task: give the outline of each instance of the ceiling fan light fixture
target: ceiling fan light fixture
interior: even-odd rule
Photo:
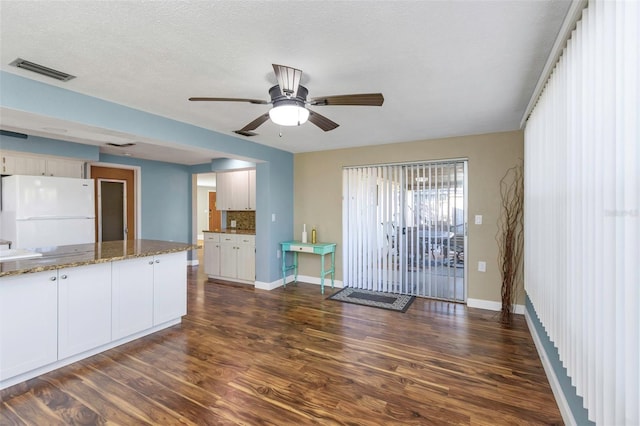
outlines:
[[[276,124],[283,126],[296,126],[304,124],[309,119],[309,110],[303,107],[296,105],[288,104],[286,105],[281,105],[273,107],[269,112],[270,119]]]

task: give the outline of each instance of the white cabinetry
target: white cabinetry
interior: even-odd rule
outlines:
[[[226,278],[237,278],[237,265],[236,242],[235,235],[229,234],[222,234],[220,238],[220,276]]]
[[[0,277],[0,389],[16,384],[79,359],[92,355],[180,322],[181,317],[186,314],[187,251],[173,253],[10,276]]]
[[[113,262],[112,267],[112,339],[119,339],[149,328],[153,326],[153,310],[154,258],[150,256]]]
[[[235,281],[251,283],[255,283],[255,236],[251,235],[222,234],[220,238],[220,277]]]
[[[84,161],[62,158],[36,155],[25,153],[3,152],[2,154],[1,174],[12,175],[42,175],[63,177],[84,178]]]
[[[244,280],[255,282],[255,236],[237,235],[237,279]]]
[[[234,211],[251,210],[255,210],[255,170],[242,171],[217,173],[216,178],[217,206],[219,210]]]
[[[187,271],[186,267],[187,257],[187,251],[154,256],[154,291],[153,295],[154,307],[153,322],[154,326],[186,315],[187,311]]]
[[[249,194],[248,192],[249,198],[249,210],[256,210],[256,171],[251,169],[248,173],[249,185]]]
[[[59,269],[57,274],[58,282],[58,357],[62,359],[102,345],[111,341],[111,262],[78,267]]]
[[[186,252],[173,253],[114,262],[113,267],[113,298],[112,311],[113,339],[121,338],[180,317],[186,314],[186,287],[187,283],[186,270]]]
[[[84,176],[84,163],[83,161],[54,158],[48,158],[46,161],[46,169],[45,174],[49,176],[83,178]]]
[[[233,210],[229,207],[231,207],[233,192],[233,187],[232,172],[226,172],[224,173],[216,173],[216,206],[218,210]]]
[[[56,271],[47,271],[3,278],[0,285],[0,381],[29,371],[53,362],[57,360],[58,285]]]
[[[204,232],[204,273],[211,276],[220,276],[220,234],[216,233]]]
[[[12,174],[29,175],[44,175],[46,172],[46,160],[42,157],[35,157],[13,154],[2,154],[2,174],[7,174],[14,175]]]

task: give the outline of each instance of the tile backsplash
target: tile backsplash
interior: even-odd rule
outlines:
[[[255,211],[226,211],[226,228],[231,230],[231,221],[234,220],[236,221],[236,225],[235,229],[242,230],[255,230]]]

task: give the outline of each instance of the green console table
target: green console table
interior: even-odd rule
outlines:
[[[335,268],[335,255],[336,243],[318,243],[314,244],[308,243],[303,243],[300,241],[288,241],[280,243],[282,248],[282,266],[283,284],[286,289],[286,271],[294,269],[294,282],[297,283],[298,269],[298,253],[307,253],[316,254],[321,256],[321,271],[320,275],[321,293],[324,294],[324,279],[327,274],[331,274],[331,287],[334,288]],[[293,252],[293,265],[286,266],[286,257],[285,255],[287,251]],[[330,269],[325,270],[325,254],[331,254],[331,265]]]

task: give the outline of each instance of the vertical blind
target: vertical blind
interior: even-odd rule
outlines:
[[[465,301],[463,268],[464,234],[464,186],[465,162],[455,160],[446,162],[366,166],[345,168],[343,172],[343,229],[344,283],[350,287],[460,301]]]
[[[570,39],[526,125],[525,134],[525,289],[542,324],[558,351],[560,359],[588,412],[589,419],[603,425],[640,425],[640,305],[640,210],[639,205],[640,183],[640,33],[640,1],[590,1]]]

